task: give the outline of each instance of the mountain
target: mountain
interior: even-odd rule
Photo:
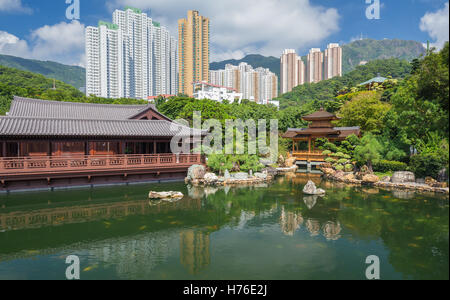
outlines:
[[[0,55],[0,65],[21,70],[40,74],[46,77],[56,79],[71,85],[78,89],[85,87],[85,69],[81,67],[75,66],[70,66],[50,61],[42,61],[22,58],[13,56],[5,55]]]
[[[367,62],[382,59],[397,58],[403,60],[411,61],[416,58],[417,58],[426,53],[426,50],[422,43],[414,41],[408,41],[396,39],[391,40],[387,39],[383,40],[364,39],[362,40],[358,40],[342,46],[343,50],[343,74],[347,73],[353,70],[362,62]]]
[[[246,62],[253,67],[256,68],[260,67],[267,68],[274,73],[279,77],[280,73],[280,58],[272,57],[274,56],[267,57],[257,54],[250,54],[239,60],[227,60],[219,62],[214,62],[210,63],[210,70],[215,70],[224,69],[226,64],[238,65],[242,62]]]
[[[426,50],[420,42],[395,39],[391,40],[387,39],[383,40],[363,39],[342,45],[343,51],[343,73],[345,74],[355,69],[362,62],[369,62],[375,60],[394,58],[410,61],[425,54]],[[210,70],[224,69],[226,64],[231,64],[236,65],[242,62],[246,62],[255,67],[261,67],[268,68],[279,77],[280,71],[280,59],[272,56],[268,57],[253,54],[247,56],[240,60],[228,60],[220,62],[214,62],[210,64]],[[306,55],[301,58],[306,62]]]

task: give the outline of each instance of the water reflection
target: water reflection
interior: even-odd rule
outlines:
[[[383,257],[386,279],[412,278],[417,279],[448,278],[448,197],[421,195],[412,192],[406,196],[400,191],[344,186],[335,183],[317,182],[327,193],[325,197],[303,195],[302,188],[311,177],[279,178],[270,186],[205,188],[187,187],[183,184],[160,184],[156,190],[178,190],[188,196],[175,203],[164,202],[151,206],[146,198],[147,192],[157,186],[150,186],[55,193],[15,195],[1,198],[0,221],[0,279],[8,276],[7,268],[18,266],[27,271],[27,258],[45,262],[55,255],[59,257],[66,253],[79,254],[89,266],[96,266],[92,272],[99,278],[147,279],[216,279],[219,273],[228,279],[253,278],[281,279],[312,278],[346,278],[354,273],[350,269],[359,270],[363,254],[373,252]],[[321,261],[311,260],[310,250],[317,254],[319,248],[323,257],[336,267],[325,272]],[[49,265],[41,274],[43,278],[55,273]],[[289,272],[284,272],[286,265],[291,265],[294,260],[295,264]]]

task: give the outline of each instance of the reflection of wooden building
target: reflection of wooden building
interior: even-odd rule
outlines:
[[[343,141],[349,136],[353,134],[360,136],[361,132],[359,127],[333,127],[332,122],[340,119],[338,117],[321,109],[321,110],[310,115],[303,117],[304,120],[311,122],[308,128],[290,129],[282,137],[292,139],[293,143],[293,154],[299,161],[324,161],[325,158],[322,154],[323,150],[315,150],[315,141],[320,138],[327,138],[330,142]],[[308,142],[307,150],[300,150],[300,142]]]
[[[46,179],[48,186],[54,179],[69,178],[84,178],[73,182],[60,182],[61,185],[91,183],[91,179],[101,177],[103,181],[108,181],[105,176],[128,176],[139,175],[137,180],[144,180],[153,177],[158,178],[160,174],[177,174],[181,177],[190,165],[202,162],[200,155],[184,155],[176,156],[171,153],[170,146],[171,139],[176,135],[189,137],[194,133],[192,129],[175,124],[169,118],[158,112],[154,105],[113,105],[78,103],[49,101],[14,97],[9,114],[0,118],[0,190],[15,186],[18,181]]]

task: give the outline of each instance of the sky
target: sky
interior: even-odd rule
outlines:
[[[55,61],[66,64],[84,66],[85,55],[84,34],[85,26],[96,26],[99,20],[112,21],[112,12],[127,5],[140,8],[152,18],[168,28],[173,36],[177,37],[177,20],[186,16],[188,10],[198,10],[202,15],[211,19],[211,61],[219,61],[229,59],[240,59],[249,54],[258,54],[279,57],[284,49],[296,49],[298,54],[304,55],[312,48],[326,48],[328,43],[336,43],[345,44],[360,38],[413,40],[425,43],[429,41],[439,49],[449,38],[449,0],[111,0],[107,1],[91,0],[0,0],[0,53],[34,59]],[[79,20],[67,19],[66,9],[76,1],[80,3]],[[379,7],[379,17],[376,13],[375,7]]]

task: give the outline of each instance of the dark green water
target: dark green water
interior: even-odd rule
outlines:
[[[81,279],[365,279],[366,256],[377,255],[381,263],[381,279],[449,279],[449,197],[380,190],[371,188],[355,188],[314,180],[328,192],[324,198],[306,197],[301,193],[307,178],[279,178],[270,186],[218,189],[189,189],[182,183],[175,183],[50,192],[0,195],[0,279],[65,279],[65,260],[68,255],[78,255],[81,261]],[[188,196],[176,203],[150,203],[146,198],[149,190],[164,191],[170,190],[181,191]]]

